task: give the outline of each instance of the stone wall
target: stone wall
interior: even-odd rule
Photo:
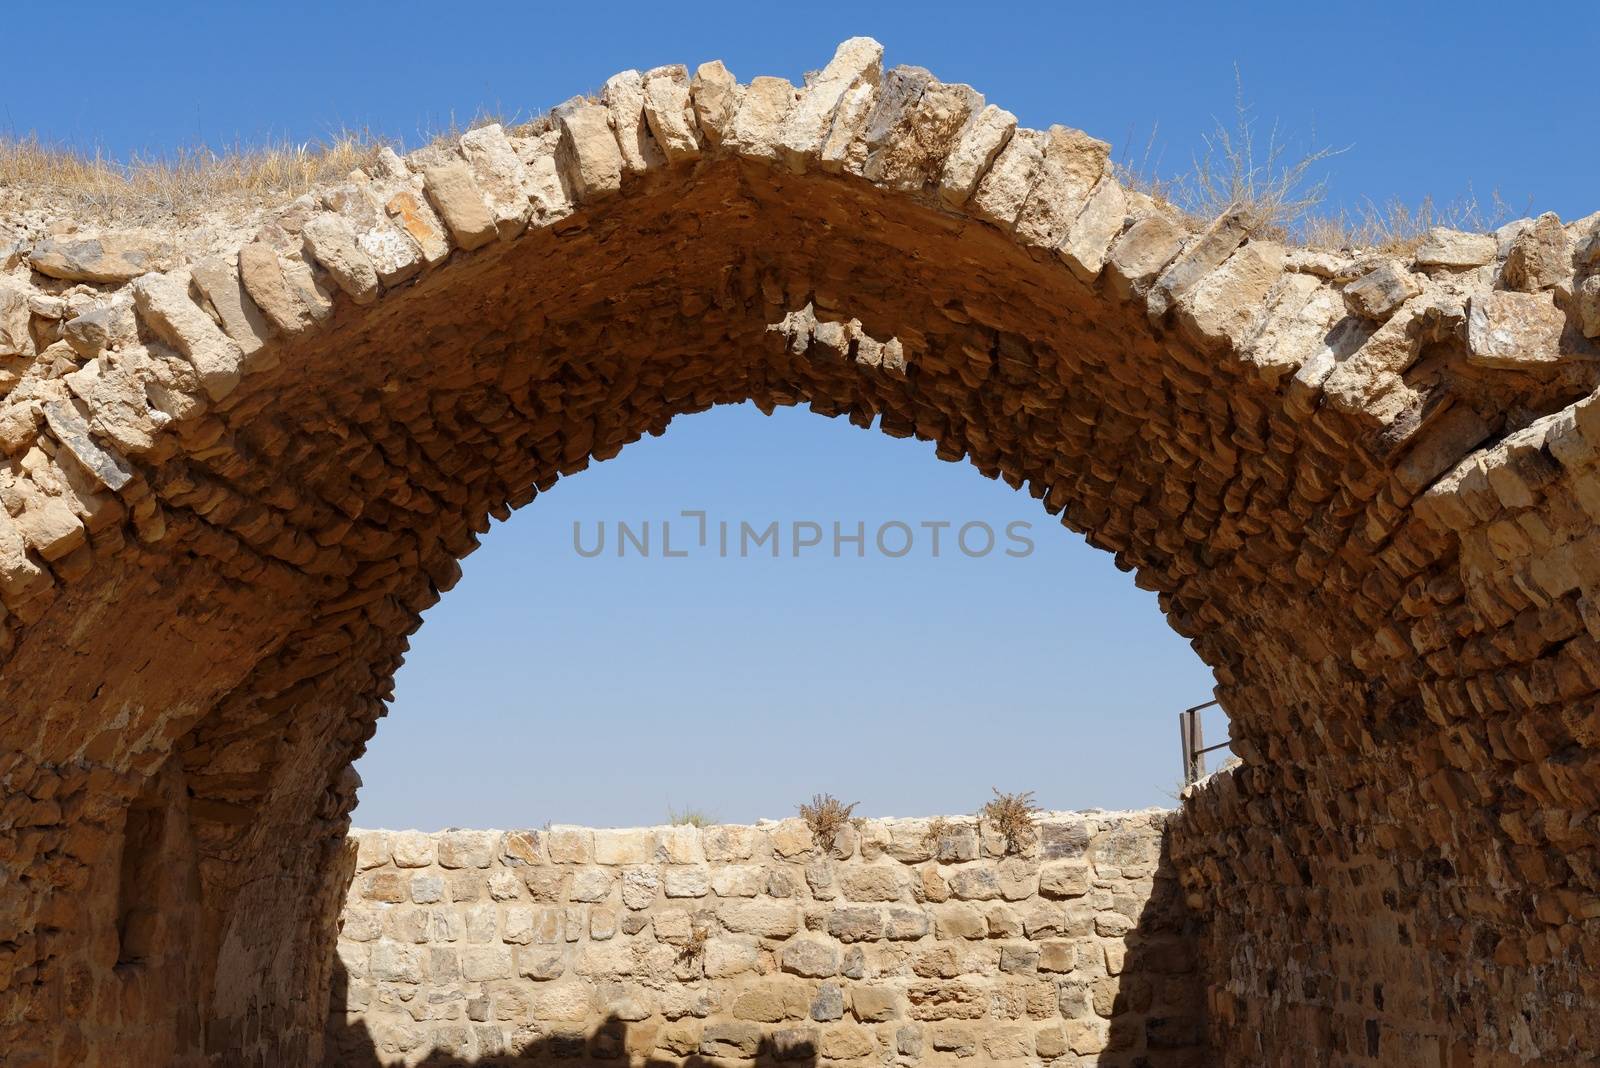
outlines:
[[[342,916],[327,1052],[329,1064],[510,1063],[581,1057],[667,1064],[771,1060],[834,1064],[1200,1065],[1202,993],[1193,970],[1189,922],[1162,852],[1165,811],[1124,813],[1051,814],[1041,822],[1036,843],[1008,853],[1004,838],[973,820],[868,820],[845,830],[826,855],[798,819],[760,825],[612,830],[351,832],[357,870]]]

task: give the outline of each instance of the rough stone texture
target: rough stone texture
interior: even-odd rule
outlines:
[[[1435,234],[1403,267],[1423,289],[1378,321],[1349,311],[1344,290],[1379,262],[1374,251],[1277,253],[1235,213],[1200,225],[1128,190],[1119,233],[1093,138],[1017,129],[993,155],[974,131],[988,106],[975,91],[902,67],[844,92],[815,167],[780,166],[784,122],[805,91],[773,78],[743,88],[717,63],[688,82],[700,157],[677,153],[628,171],[611,109],[588,101],[558,109],[553,124],[506,136],[521,176],[494,134],[427,148],[275,209],[234,245],[174,237],[174,264],[129,284],[59,279],[13,253],[0,266],[0,892],[0,1049],[15,1064],[283,1065],[319,1061],[339,899],[355,859],[343,837],[358,781],[349,768],[378,722],[408,637],[492,522],[641,437],[716,403],[798,404],[931,446],[1027,493],[1131,573],[1213,670],[1241,764],[1193,790],[1166,835],[1194,916],[1208,1064],[1588,1065],[1600,1054],[1600,828],[1600,644],[1595,313],[1596,220],[1562,228],[1573,255],[1549,256],[1552,227],[1525,220],[1495,236]],[[970,1028],[1013,1001],[935,974],[906,989],[927,1020],[895,1048],[1024,1060],[1024,1033]],[[559,943],[536,941],[557,914],[531,916],[512,968],[553,972],[573,890],[621,897],[615,932],[590,912],[586,937],[609,947],[643,935],[627,905],[667,893],[656,864],[701,864],[675,856],[630,866],[614,889],[586,879],[524,882],[530,903],[561,904]],[[756,864],[754,843],[708,832],[703,850],[745,900],[720,903],[719,968],[738,968],[753,942],[796,935],[807,918],[731,867]],[[922,872],[936,939],[1026,939],[1028,916],[1003,899],[1011,883]],[[376,271],[374,226],[403,230],[422,262],[384,261],[376,300],[360,306],[305,232],[321,211],[345,218]],[[471,892],[486,868],[460,866],[438,883],[379,872],[373,899],[424,910]],[[760,1049],[763,1023],[737,1019],[695,1032],[683,1014],[660,1031],[679,1056]],[[1031,1037],[1037,1057],[1110,1038],[1087,1010]],[[873,924],[858,917],[805,937],[861,938],[830,982],[857,981],[872,968]],[[542,868],[596,864],[596,834],[551,832]],[[462,918],[474,976],[504,972],[483,912]],[[397,983],[433,962],[398,940],[368,967]],[[815,1025],[823,1059],[862,1047],[842,1017]],[[236,263],[244,296],[224,311],[219,281],[183,264]],[[1148,1062],[1159,1063],[1190,1036],[1150,1024]],[[589,1001],[550,995],[541,1018],[587,1019]],[[485,1011],[470,1004],[449,1041],[470,1050]],[[393,854],[398,867],[445,863],[427,842]],[[939,847],[939,860],[978,858],[975,834]],[[1045,863],[1081,847],[1060,833],[1040,844]],[[1094,933],[1110,939],[1138,926],[1097,913]],[[773,836],[783,858],[810,851],[805,835]],[[651,91],[633,137],[655,136]],[[1104,236],[1109,246],[1098,274],[1084,250]],[[278,333],[248,321],[246,297]],[[997,970],[1030,966],[1021,946]]]
[[[975,1066],[1101,1056],[1104,1063],[1196,1064],[1203,1047],[1202,1007],[1193,937],[1198,928],[1163,852],[1165,811],[1049,815],[1042,820],[1040,843],[1011,856],[958,857],[920,820],[867,820],[845,849],[783,855],[778,846],[798,825],[793,821],[734,828],[658,828],[636,831],[350,832],[355,874],[340,916],[325,1063],[435,1064],[440,1056],[532,1065],[568,1055],[607,1059],[619,1045],[644,1064],[688,1064],[710,1055],[746,1062],[764,1054],[782,1061],[872,1063],[919,1057],[929,1034],[956,1021]],[[613,858],[562,862],[547,857],[546,838],[591,833]],[[669,862],[732,834],[747,842],[741,859],[686,866]],[[661,889],[630,900],[619,888],[630,871],[662,871]],[[944,840],[997,836],[960,816],[947,822]],[[763,887],[752,896],[708,888],[743,883],[752,876]],[[886,845],[921,842],[915,859],[900,859]],[[686,874],[699,880],[690,900],[672,892]],[[845,901],[818,887],[843,887]],[[926,892],[947,883],[954,896]]]

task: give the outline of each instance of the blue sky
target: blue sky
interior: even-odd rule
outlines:
[[[366,826],[531,825],[547,820],[618,824],[661,821],[669,806],[702,808],[728,821],[787,814],[814,791],[833,791],[871,815],[972,811],[993,787],[1034,790],[1046,806],[1167,804],[1178,773],[1175,711],[1209,697],[1210,675],[1161,618],[1153,598],[1007,486],[934,459],[930,445],[890,439],[797,411],[765,419],[746,406],[696,416],[561,485],[486,538],[457,588],[430,612],[399,678],[397,702],[359,768],[366,782],[356,820]],[[840,38],[867,33],[885,43],[888,62],[923,64],[945,79],[970,82],[1033,127],[1062,121],[1112,141],[1120,156],[1137,161],[1154,133],[1156,170],[1183,170],[1216,117],[1230,116],[1235,62],[1263,126],[1277,119],[1296,142],[1350,147],[1325,169],[1333,205],[1499,193],[1517,210],[1579,216],[1599,207],[1600,148],[1591,113],[1600,16],[1588,5],[1343,3],[1335,8],[1290,5],[661,4],[75,4],[68,24],[47,4],[7,12],[11,39],[40,42],[39,60],[8,81],[0,129],[119,156],[274,139],[311,142],[352,126],[408,141],[484,110],[525,117],[596,86],[617,69],[723,58],[737,75],[801,75],[824,64]],[[732,520],[835,522],[1031,522],[1035,551],[1024,559],[916,551],[904,558],[580,558],[572,549],[572,522],[656,521],[696,507]]]

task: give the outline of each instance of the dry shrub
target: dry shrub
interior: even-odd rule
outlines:
[[[995,798],[984,805],[979,814],[999,831],[1006,841],[1007,852],[1019,852],[1033,844],[1037,836],[1037,818],[1040,808],[1034,803],[1032,791],[1017,793],[1003,793],[992,787]]]
[[[844,804],[831,794],[816,794],[809,804],[801,804],[798,808],[799,814],[811,831],[822,852],[831,852],[838,834],[848,824],[852,823],[852,813],[858,803]]]
[[[668,821],[671,826],[690,826],[698,828],[703,828],[715,825],[715,818],[702,809],[691,808],[680,811],[670,806],[668,806]]]
[[[703,956],[710,934],[709,926],[700,922],[692,922],[691,931],[686,941],[679,951],[677,958],[679,963],[687,964],[696,960]]]
[[[929,820],[923,836],[923,844],[937,853],[944,838],[950,833],[952,826],[949,820],[941,816]]]
[[[1157,126],[1153,126],[1139,160],[1126,153],[1113,164],[1118,178],[1126,185],[1188,215],[1195,226],[1204,226],[1225,212],[1244,209],[1259,235],[1317,249],[1376,250],[1400,255],[1412,251],[1433,226],[1488,233],[1516,215],[1495,191],[1489,210],[1482,209],[1473,193],[1441,207],[1430,197],[1413,207],[1395,198],[1380,206],[1370,200],[1355,210],[1320,211],[1329,187],[1320,166],[1351,149],[1318,144],[1314,136],[1298,152],[1290,147],[1294,140],[1275,122],[1262,137],[1253,106],[1247,101],[1236,65],[1234,113],[1231,123],[1217,120],[1184,174],[1164,175]],[[1124,145],[1135,144],[1131,132]]]

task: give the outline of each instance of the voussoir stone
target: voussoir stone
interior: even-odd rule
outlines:
[[[242,350],[189,297],[187,277],[168,274],[150,274],[139,277],[133,284],[134,303],[141,316],[155,332],[186,356],[195,369],[206,392],[212,400],[222,400],[238,386],[241,372]]]
[[[495,240],[499,233],[495,219],[467,164],[462,161],[424,165],[422,169],[427,196],[449,230],[458,247],[468,251],[482,247]]]

